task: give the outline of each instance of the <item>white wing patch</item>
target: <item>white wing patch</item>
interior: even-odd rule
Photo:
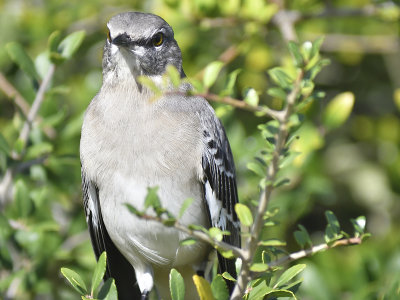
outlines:
[[[208,180],[205,183],[205,197],[209,208],[211,221],[213,226],[221,228],[222,230],[226,230],[226,214],[221,216],[221,213],[223,209],[222,206],[222,201],[216,198],[216,194],[215,193],[212,189],[210,184]]]

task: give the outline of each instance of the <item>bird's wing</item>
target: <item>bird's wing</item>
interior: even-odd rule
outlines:
[[[235,173],[235,168],[231,149],[223,127],[212,111],[208,106],[208,111],[202,119],[203,125],[203,135],[204,149],[202,159],[204,199],[208,209],[210,222],[212,226],[229,231],[231,235],[224,235],[223,241],[235,246],[240,247],[240,224],[234,209],[236,203],[238,203],[238,198]],[[232,276],[236,276],[235,264],[234,260],[227,259],[219,255],[219,264],[220,272],[228,271]]]
[[[99,191],[95,184],[87,178],[83,170],[82,171],[82,179],[83,203],[92,244],[97,260],[102,252],[106,250],[107,256],[107,269],[104,278],[105,280],[111,277],[115,279],[118,292],[118,296],[119,300],[140,299],[141,294],[138,286],[136,280],[134,269],[116,247],[109,236],[103,220],[101,210],[99,198]]]

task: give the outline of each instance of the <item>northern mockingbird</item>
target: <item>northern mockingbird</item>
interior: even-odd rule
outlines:
[[[169,298],[168,275],[171,268],[176,268],[189,281],[193,272],[202,270],[212,248],[204,242],[198,242],[192,245],[180,245],[187,235],[173,228],[166,227],[157,222],[142,219],[130,213],[125,204],[129,203],[138,209],[143,209],[148,187],[157,187],[161,205],[177,217],[185,199],[190,198],[194,200],[179,221],[184,225],[197,224],[208,228],[212,226],[231,231],[230,235],[224,236],[224,241],[240,247],[240,230],[234,206],[238,201],[233,158],[224,129],[211,107],[204,98],[187,95],[191,87],[187,82],[177,89],[170,86],[164,87],[164,95],[155,100],[153,92],[138,83],[137,77],[144,74],[159,85],[168,65],[175,66],[183,78],[181,51],[175,40],[172,28],[161,18],[155,15],[135,12],[117,14],[107,24],[109,31],[103,54],[103,81],[100,91],[92,100],[85,114],[82,130],[80,149],[84,205],[88,225],[93,246],[97,259],[103,251],[107,251],[108,266],[106,276],[115,278],[120,299],[145,299],[154,286],[163,299]],[[219,267],[221,272],[228,271],[231,275],[236,276],[234,261],[226,259],[219,255]],[[193,299],[187,292],[186,299]]]

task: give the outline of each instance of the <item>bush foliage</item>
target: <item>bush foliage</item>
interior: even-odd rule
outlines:
[[[257,222],[257,208],[261,190],[273,188],[253,264],[248,266],[251,272],[260,274],[246,297],[253,300],[262,297],[295,297],[302,299],[398,299],[400,289],[399,238],[396,233],[399,228],[400,158],[399,110],[400,106],[399,4],[395,1],[249,0],[160,0],[123,2],[118,0],[102,1],[5,1],[0,1],[0,21],[2,25],[0,53],[0,299],[75,299],[77,294],[62,275],[69,279],[82,295],[112,299],[115,291],[112,281],[101,284],[99,280],[104,269],[102,261],[96,264],[89,240],[81,200],[79,152],[79,141],[83,112],[101,85],[101,56],[106,34],[106,21],[117,12],[139,10],[161,15],[174,29],[176,38],[182,50],[184,67],[198,93],[208,97],[226,128],[236,162],[240,205],[235,208],[245,229]],[[292,90],[296,90],[296,104],[286,121],[288,135],[279,156],[276,178],[270,180],[264,175],[272,164],[280,124],[271,112],[285,111]],[[222,277],[216,276],[210,286],[197,277],[195,283],[218,299],[225,299]],[[304,258],[300,250],[324,250],[363,238],[366,226],[373,237],[359,246],[333,249]],[[173,270],[171,274],[171,292],[180,300],[182,292],[179,274]],[[206,235],[217,242],[222,233],[210,229]],[[291,265],[278,264],[283,257],[290,263],[290,252],[297,261]],[[297,81],[299,72],[306,76]],[[174,81],[173,69],[168,75]]]

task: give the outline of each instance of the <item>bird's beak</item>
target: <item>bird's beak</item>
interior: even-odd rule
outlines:
[[[120,34],[111,40],[111,42],[113,45],[120,46],[125,46],[125,47],[129,45],[131,41],[130,37],[126,34]]]

